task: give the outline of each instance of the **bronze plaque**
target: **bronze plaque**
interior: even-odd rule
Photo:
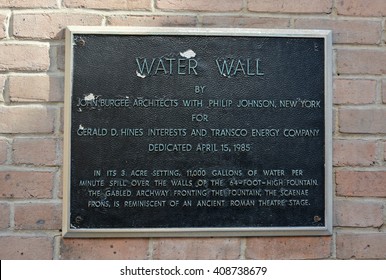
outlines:
[[[275,235],[330,234],[331,228],[331,40],[329,31],[274,31],[227,29],[178,29],[168,28],[112,29],[70,28],[67,34],[66,62],[65,201],[64,236],[108,236]]]

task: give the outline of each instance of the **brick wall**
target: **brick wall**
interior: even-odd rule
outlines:
[[[191,0],[0,0],[0,259],[255,259],[386,259],[386,44],[386,2],[382,0],[227,0],[217,1]],[[79,239],[65,239],[61,238],[62,180],[62,161],[64,58],[64,29],[67,25],[138,26],[163,26],[333,29],[334,77],[334,234],[326,237],[205,238]]]

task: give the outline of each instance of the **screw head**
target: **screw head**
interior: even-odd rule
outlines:
[[[80,46],[81,47],[85,46],[86,42],[82,37],[79,37],[74,39],[76,45]]]
[[[82,219],[84,218],[80,216],[76,216],[75,219],[75,223],[80,224],[82,223],[84,219]]]
[[[314,215],[314,222],[320,222],[321,220],[321,216],[320,218],[317,214],[315,217]]]

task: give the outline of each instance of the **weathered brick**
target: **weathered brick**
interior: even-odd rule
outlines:
[[[7,229],[10,225],[10,207],[9,203],[5,202],[0,202],[0,214],[1,212],[0,219],[0,229]]]
[[[13,160],[15,164],[23,164],[46,165],[57,165],[61,162],[58,159],[56,151],[57,149],[57,140],[50,138],[16,138],[13,142]]]
[[[386,109],[365,109],[343,108],[339,110],[339,122],[340,126],[339,131],[345,133],[386,133],[386,121],[385,123],[386,115]]]
[[[333,107],[332,112],[332,134],[335,135],[336,129],[336,121],[338,118],[338,109]]]
[[[83,26],[92,25],[92,26],[101,25],[103,17],[101,15],[89,14],[58,13],[41,14],[37,14],[16,14],[13,18],[13,35],[17,38],[49,39],[63,39],[65,28],[69,25],[79,25]],[[29,27],[34,26],[34,29]]]
[[[332,7],[332,0],[299,0],[295,1],[291,0],[278,0],[274,1],[268,0],[248,0],[248,10],[256,12],[264,12],[287,13],[322,13],[326,14],[331,13]]]
[[[56,60],[58,70],[64,71],[65,67],[65,47],[63,46],[58,46],[56,50],[56,54],[57,62]]]
[[[0,196],[3,198],[52,198],[52,191],[54,183],[54,173],[46,171],[42,172],[32,171],[0,171]]]
[[[386,162],[386,142],[384,142],[384,159]]]
[[[201,22],[204,27],[235,27],[258,28],[288,28],[290,25],[290,20],[287,18],[260,17],[235,16],[207,16],[203,15]]]
[[[336,185],[336,192],[338,196],[370,197],[386,197],[386,189],[385,185],[386,179],[386,171],[358,171],[344,170],[336,171],[335,179]]]
[[[60,110],[60,124],[59,131],[62,133],[64,133],[64,110],[62,107]]]
[[[64,6],[72,8],[83,8],[96,9],[117,10],[151,10],[151,0],[114,0],[110,1],[96,0],[64,0]]]
[[[337,74],[365,74],[367,75],[372,74],[377,75],[386,74],[386,64],[383,62],[386,61],[386,49],[378,49],[338,49],[336,57],[337,57]]]
[[[342,227],[380,227],[383,223],[383,211],[384,207],[382,203],[374,202],[351,201],[349,200],[335,200],[335,204],[334,209],[335,216],[334,225]]]
[[[383,31],[383,43],[386,43],[386,28],[384,28]],[[386,20],[383,21],[383,26],[386,26]]]
[[[215,1],[199,0],[194,1],[188,0],[156,0],[156,7],[163,10],[179,10],[202,11],[211,11],[215,12],[236,11],[240,11],[243,7],[243,0],[224,0],[220,3]]]
[[[101,259],[148,259],[148,239],[62,239],[61,244],[61,259],[90,259],[94,260]]]
[[[383,103],[386,103],[386,80],[382,80],[382,95]]]
[[[339,15],[358,16],[375,16],[377,17],[386,16],[386,6],[384,0],[370,0],[372,1],[364,0],[337,0],[335,4],[336,6],[337,12]]]
[[[332,237],[260,237],[258,238],[247,238],[245,255],[247,259],[322,259],[329,258],[331,254],[331,247]]]
[[[0,236],[0,259],[5,260],[23,260],[21,259],[30,260],[34,259],[39,260],[46,260],[53,259],[53,252],[54,248],[53,243],[53,238],[49,237],[21,236]]]
[[[5,101],[4,96],[4,92],[5,86],[6,76],[2,75],[0,75],[0,103]]]
[[[29,75],[27,76],[10,76],[8,84],[9,90],[9,97],[12,102],[39,102],[43,101],[62,102],[64,98],[64,78],[56,76],[40,75]]]
[[[5,8],[56,8],[58,7],[57,3],[59,2],[56,0],[0,0],[0,7]]]
[[[336,79],[334,81],[334,104],[356,105],[357,104],[370,104],[375,103],[376,99],[376,93],[377,81],[373,80]]]
[[[63,183],[63,171],[61,172],[59,171],[58,177],[60,178],[56,179],[59,181],[59,186],[61,186],[58,190],[57,191],[57,195],[56,193],[57,198],[62,199],[63,199],[63,192],[65,191],[64,188],[66,187],[61,187],[64,186]],[[55,194],[54,195],[55,197]]]
[[[8,153],[8,144],[6,140],[4,139],[0,139],[0,164],[2,164],[6,162],[7,161]]]
[[[296,28],[309,29],[328,29],[333,30],[333,43],[350,44],[378,44],[381,42],[382,32],[382,22],[379,20],[342,20],[320,19],[297,19],[293,22]]]
[[[55,203],[31,203],[27,204],[23,203],[19,203],[14,205],[15,211],[14,217],[15,221],[15,229],[26,230],[59,230],[61,227],[61,204]]]
[[[0,71],[48,71],[50,64],[49,51],[48,44],[17,44],[5,43],[0,45]]]
[[[369,166],[373,165],[376,161],[377,144],[376,141],[356,140],[340,140],[338,139],[334,141],[334,147],[333,158],[334,166]]]
[[[115,15],[108,17],[107,21],[108,25],[129,26],[195,26],[197,23],[197,18],[193,16],[165,15],[142,16],[124,15]]]
[[[386,232],[378,232],[376,233],[337,233],[336,242],[336,253],[338,259],[380,259],[384,260],[386,257]]]
[[[55,109],[39,105],[35,105],[33,106],[0,106],[0,119],[2,120],[0,123],[0,133],[49,133],[53,132],[54,128]]]
[[[8,19],[8,16],[3,14],[0,14],[0,39],[2,39],[6,37],[7,36],[6,23]]]
[[[63,158],[64,142],[63,138],[59,138],[58,140],[57,138],[57,147],[56,158],[54,162],[55,165],[63,166]]]
[[[170,238],[166,239],[155,239],[153,243],[153,259],[225,259],[238,259],[240,256],[240,239],[230,238],[201,238],[197,239],[193,238]]]

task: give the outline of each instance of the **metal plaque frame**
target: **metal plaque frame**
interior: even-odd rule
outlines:
[[[64,186],[63,197],[63,237],[182,237],[193,236],[197,237],[210,236],[263,236],[332,235],[333,194],[332,173],[332,33],[328,30],[301,30],[251,29],[227,28],[175,28],[153,27],[85,27],[71,26],[66,29],[65,62],[65,94],[64,117],[64,145],[63,182]],[[71,139],[72,113],[71,109],[74,67],[74,36],[79,34],[114,35],[125,36],[129,35],[186,36],[231,36],[258,37],[319,38],[324,39],[324,115],[324,125],[325,145],[324,149],[325,157],[324,184],[325,204],[325,225],[321,227],[265,227],[193,228],[91,228],[73,228],[70,224],[71,170],[72,158]]]

